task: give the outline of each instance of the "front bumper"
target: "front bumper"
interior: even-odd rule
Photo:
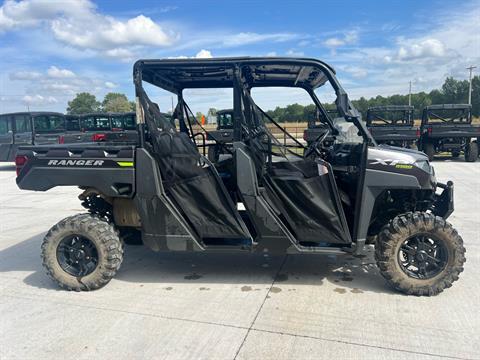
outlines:
[[[454,188],[452,181],[448,181],[447,184],[437,183],[437,187],[438,187],[444,190],[439,194],[434,194],[435,198],[434,200],[432,212],[434,215],[442,217],[443,219],[447,219],[451,215],[454,210],[454,196],[453,192]]]

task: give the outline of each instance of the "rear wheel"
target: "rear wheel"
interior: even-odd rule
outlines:
[[[95,290],[104,286],[111,280],[118,270],[123,260],[123,248],[118,233],[112,225],[97,217],[87,214],[80,214],[62,220],[51,228],[45,237],[42,246],[42,256],[43,264],[49,277],[53,279],[59,286],[68,290],[83,291]]]
[[[465,161],[470,162],[474,162],[477,160],[479,153],[477,142],[471,142],[466,145],[465,154]]]
[[[393,288],[405,293],[420,296],[430,296],[438,294],[446,288],[451,287],[453,282],[458,280],[459,275],[463,270],[463,265],[465,261],[465,252],[462,239],[451,225],[443,219],[428,213],[415,212],[397,216],[386,225],[379,234],[375,248],[375,257],[381,274]]]
[[[423,145],[423,149],[424,153],[428,156],[429,161],[433,161],[435,153],[435,149],[434,144],[430,143],[426,143]]]

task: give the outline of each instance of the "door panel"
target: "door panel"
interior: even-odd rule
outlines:
[[[10,152],[13,144],[13,134],[11,121],[9,117],[5,116],[0,116],[0,161],[8,161]]]
[[[338,191],[330,164],[318,158],[316,161],[304,160],[293,162],[285,161],[272,164],[268,169],[263,179],[269,197],[281,214],[285,222],[300,244],[317,243],[351,244],[350,234],[338,193]]]
[[[35,145],[50,144],[55,144],[59,143],[59,136],[65,133],[65,119],[63,116],[55,115],[39,115],[33,117],[34,133],[35,133],[34,140]]]
[[[32,145],[32,128],[31,119],[30,115],[24,114],[23,114],[13,116],[14,130],[14,143],[18,145]]]

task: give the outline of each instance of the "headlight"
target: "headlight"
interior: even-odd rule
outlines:
[[[415,166],[432,175],[435,175],[433,167],[431,166],[428,160],[419,160],[414,163]]]

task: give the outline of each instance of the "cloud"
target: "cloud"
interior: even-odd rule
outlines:
[[[401,61],[407,61],[414,60],[427,57],[433,58],[438,57],[443,57],[447,54],[447,50],[444,44],[440,40],[432,38],[422,40],[418,41],[411,41],[411,42],[401,46],[398,50],[396,58]]]
[[[10,0],[6,0],[0,8],[0,32],[10,30],[38,25],[43,21],[48,21],[60,16],[68,16],[83,17],[94,11],[94,4],[87,0],[64,0],[60,1],[40,0],[26,0],[20,1]]]
[[[116,88],[118,85],[112,82],[108,81],[107,80],[104,84],[106,88],[111,89]]]
[[[51,78],[61,79],[64,78],[72,78],[76,76],[75,73],[70,70],[66,69],[62,69],[58,68],[55,66],[51,66],[47,71],[48,76]]]
[[[203,49],[202,48],[195,56],[195,58],[212,58],[212,55],[210,51]]]
[[[293,49],[289,49],[286,53],[287,56],[292,57],[304,57],[305,53],[301,51],[297,51]]]
[[[367,77],[368,73],[367,69],[357,66],[340,66],[339,69],[348,73],[354,78],[360,79],[363,78]]]
[[[51,96],[45,97],[41,95],[37,94],[36,94],[32,96],[30,95],[26,95],[22,98],[22,102],[27,105],[37,105],[39,106],[49,104],[54,104],[58,102],[58,101],[55,97]]]
[[[58,98],[71,97],[77,93],[86,91],[96,94],[103,94],[118,86],[113,82],[104,80],[97,77],[81,76],[68,69],[62,69],[55,66],[50,66],[45,72],[33,71],[17,71],[9,74],[9,79],[13,81],[12,85],[17,81],[21,81],[25,84],[24,89],[26,94],[23,100],[24,103],[39,104],[53,103],[52,98],[56,99]],[[41,98],[36,95],[41,94]]]
[[[38,72],[34,71],[17,71],[9,74],[9,78],[12,80],[34,80],[38,79],[42,77],[42,74]]]
[[[76,18],[60,18],[53,20],[51,27],[54,34],[55,38],[65,43],[76,47],[100,50],[113,50],[125,46],[152,46],[163,47],[171,45],[175,40],[175,36],[164,31],[161,27],[148,17],[141,15],[126,21],[117,20],[109,16],[100,15],[96,13],[92,13],[89,19],[82,19],[78,22]]]
[[[347,45],[355,44],[357,42],[358,38],[358,33],[356,30],[352,30],[345,33],[340,37],[333,37],[326,39],[322,44],[328,48],[329,48],[333,51],[334,51],[339,47]]]
[[[270,33],[262,34],[250,32],[240,32],[240,33],[229,35],[224,36],[222,43],[225,47],[237,47],[251,44],[256,43],[268,41],[275,42],[284,42],[292,40],[297,38],[299,36],[297,34],[289,33]]]
[[[178,35],[170,31],[165,30],[162,26],[148,17],[141,15],[128,19],[119,19],[99,13],[93,3],[88,0],[64,0],[60,1],[42,0],[25,0],[19,1],[7,0],[0,8],[0,32],[9,31],[46,24],[55,39],[68,46],[83,50],[92,50],[111,57],[126,58],[131,59],[135,51],[147,46],[154,47],[166,47],[171,45],[178,39]]]

